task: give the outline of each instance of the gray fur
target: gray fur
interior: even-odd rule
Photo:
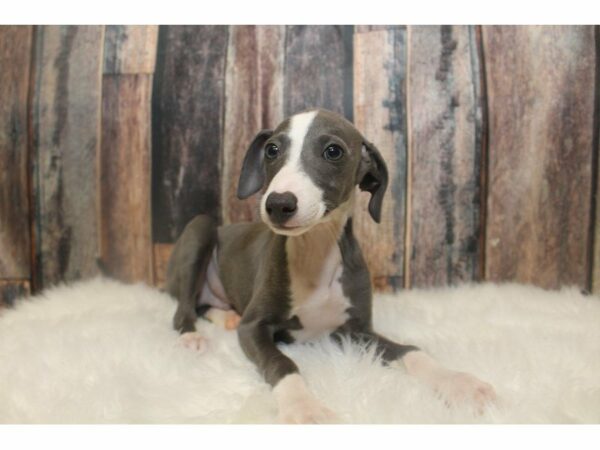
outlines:
[[[263,223],[241,223],[217,228],[208,218],[200,216],[190,223],[178,241],[169,265],[168,291],[179,300],[179,305],[175,318],[175,327],[182,332],[193,330],[194,308],[200,286],[204,283],[206,267],[216,245],[219,275],[229,303],[242,317],[238,332],[240,344],[245,353],[257,366],[268,383],[275,385],[285,376],[299,371],[297,365],[277,348],[276,341],[292,342],[290,331],[303,328],[297,317],[290,317],[291,305],[290,278],[286,252],[286,236],[275,233]],[[369,211],[374,220],[379,221],[383,196],[387,185],[387,171],[384,162],[376,148],[365,140],[352,124],[335,113],[319,110],[305,138],[301,155],[302,168],[321,190],[329,213],[348,200],[356,186],[371,193]],[[386,361],[392,361],[417,348],[394,343],[377,335],[372,329],[371,314],[372,295],[369,272],[352,230],[351,217],[345,225],[338,244],[342,258],[343,271],[341,281],[344,294],[350,301],[347,321],[332,334],[336,339],[345,334],[356,340],[374,343]],[[262,131],[255,139],[249,149],[243,165],[238,193],[241,199],[251,195],[269,183],[285,162],[285,153],[291,144],[286,134],[290,124],[289,118],[273,131]],[[335,162],[323,160],[323,149],[332,142],[344,149],[344,158]],[[277,145],[284,156],[273,160],[265,160],[262,151],[270,143]]]

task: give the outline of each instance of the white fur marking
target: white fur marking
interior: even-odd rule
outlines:
[[[301,375],[295,373],[287,375],[279,381],[273,390],[279,409],[279,421],[283,423],[303,424],[310,423],[333,423],[336,419],[334,413],[320,403],[312,393],[308,389]]]
[[[180,336],[180,341],[185,347],[202,353],[206,351],[208,346],[208,340],[199,333],[197,332],[186,332]]]
[[[348,317],[347,309],[351,306],[348,298],[344,296],[340,279],[343,269],[340,263],[341,256],[337,245],[331,251],[326,260],[322,269],[322,274],[317,284],[309,294],[302,298],[300,293],[307,287],[292,286],[293,304],[290,316],[297,316],[302,324],[303,329],[290,331],[292,335],[298,342],[304,342],[332,332],[347,321]]]
[[[261,200],[260,213],[263,221],[271,226],[266,209],[266,200],[270,193],[292,192],[297,197],[297,213],[284,225],[294,229],[284,230],[277,228],[273,230],[279,234],[297,235],[302,233],[319,221],[324,214],[326,209],[323,199],[323,191],[319,189],[301,167],[301,155],[304,141],[314,119],[317,114],[317,110],[296,115],[291,118],[288,134],[290,141],[290,146],[286,153],[286,163],[273,178]]]
[[[421,379],[427,384],[431,386],[445,401],[448,406],[456,406],[464,403],[468,403],[474,406],[479,414],[482,414],[486,405],[496,400],[496,395],[492,386],[467,373],[453,371],[440,366],[435,360],[425,353],[421,351],[413,351],[408,353],[402,358],[408,373]]]

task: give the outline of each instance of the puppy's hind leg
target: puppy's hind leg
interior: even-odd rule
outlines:
[[[178,304],[173,321],[174,328],[183,334],[190,334],[181,338],[187,347],[203,348],[202,338],[197,335],[195,324],[197,317],[196,307],[199,295],[206,280],[206,273],[211,256],[217,242],[217,225],[211,217],[199,214],[186,227],[176,243],[168,264],[166,290],[171,295],[177,300]]]

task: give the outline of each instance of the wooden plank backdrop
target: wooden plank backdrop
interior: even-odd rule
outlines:
[[[595,50],[594,28],[585,26],[559,27],[487,27],[483,30],[489,109],[489,186],[486,251],[486,278],[492,280],[512,280],[537,284],[549,288],[572,284],[586,288],[589,269],[592,165],[594,124]]]
[[[387,163],[389,175],[389,189],[384,199],[380,225],[374,223],[367,212],[367,207],[370,196],[367,192],[359,194],[355,214],[355,230],[372,273],[375,284],[378,289],[399,288],[404,286],[404,266],[406,206],[406,155],[407,151],[406,108],[406,71],[407,55],[405,26],[392,29],[378,29],[373,31],[356,33],[354,39],[354,122],[368,140],[375,143]]]
[[[104,265],[113,276],[128,281],[145,281],[152,284],[154,273],[151,222],[151,110],[152,76],[155,64],[158,26],[108,26],[106,31],[105,46],[109,51],[105,53],[102,89],[102,142],[99,155],[100,205],[100,254]]]
[[[415,26],[409,28],[409,52],[407,105],[409,121],[409,152],[407,242],[407,285],[412,286],[432,286],[454,284],[478,279],[480,268],[479,236],[481,232],[480,217],[480,179],[482,144],[482,128],[480,71],[474,26]]]
[[[530,27],[361,25],[357,26],[113,26],[0,26],[0,262],[0,304],[11,304],[17,296],[60,282],[88,277],[98,273],[98,258],[111,275],[123,280],[162,284],[172,245],[187,222],[198,213],[210,214],[222,223],[257,219],[257,197],[243,201],[236,199],[237,180],[246,148],[258,130],[275,127],[285,116],[310,107],[324,107],[344,114],[380,149],[389,166],[390,186],[383,204],[382,224],[374,224],[365,210],[369,195],[358,193],[355,226],[377,290],[435,286],[482,280],[526,282],[549,288],[571,285],[600,292],[600,208],[594,205],[598,195],[599,86],[598,28],[587,26]]]
[[[36,38],[33,60],[34,77],[31,108],[32,130],[32,195],[34,220],[33,235],[35,260],[34,264],[33,283],[36,288],[90,276],[96,273],[96,259],[98,255],[98,223],[96,200],[98,193],[97,176],[97,156],[100,143],[100,108],[102,85],[102,53],[104,38],[104,26],[38,26],[36,30]]]
[[[0,28],[0,100],[0,304],[12,302],[15,296],[24,292],[21,288],[31,277],[29,218],[29,186],[27,148],[28,135],[27,128],[27,100],[29,88],[32,39],[32,26],[7,26]]]

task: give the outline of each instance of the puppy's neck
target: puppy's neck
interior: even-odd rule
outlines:
[[[347,221],[352,215],[354,208],[355,198],[354,191],[350,198],[330,213],[325,220],[314,226],[306,232],[297,236],[288,236],[286,244],[286,249],[290,267],[293,271],[306,272],[315,272],[315,275],[321,272],[326,262],[330,257],[334,248],[336,247]]]

